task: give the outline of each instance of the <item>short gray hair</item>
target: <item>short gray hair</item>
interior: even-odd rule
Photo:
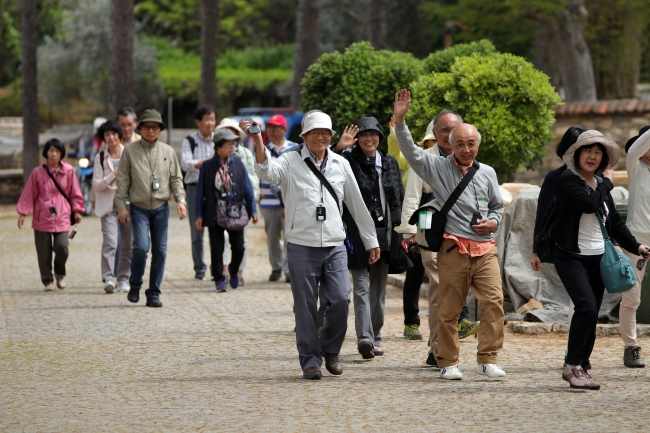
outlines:
[[[480,133],[477,128],[473,125],[470,125],[474,127],[477,133],[478,137],[478,144],[480,147],[480,145],[482,141],[482,137]],[[449,141],[453,146],[453,133],[456,128],[454,128],[450,133],[449,137]]]
[[[443,109],[434,117],[433,122],[433,129],[436,130],[439,119],[443,116],[447,114],[452,114],[456,116],[461,124],[464,123],[462,117],[457,113],[451,110]]]
[[[134,110],[128,107],[118,109],[116,115],[116,119],[117,121],[120,116],[125,117],[130,115],[132,116],[134,121],[137,122],[137,116]]]

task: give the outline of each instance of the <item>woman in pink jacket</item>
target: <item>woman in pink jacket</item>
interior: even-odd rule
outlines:
[[[79,184],[72,166],[62,161],[65,156],[65,147],[61,141],[55,138],[48,141],[45,145],[42,154],[47,159],[47,163],[34,169],[31,174],[23,190],[17,206],[19,230],[23,226],[26,216],[33,210],[32,228],[34,229],[35,242],[41,278],[47,292],[53,290],[52,261],[54,252],[54,275],[59,289],[64,289],[66,285],[64,278],[66,274],[65,264],[68,257],[68,235],[71,224],[71,213],[74,213],[75,224],[81,222],[81,214],[84,210],[84,203]],[[59,188],[63,191],[64,195],[60,192]]]

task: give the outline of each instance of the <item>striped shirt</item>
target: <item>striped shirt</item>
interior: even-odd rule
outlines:
[[[277,198],[271,189],[271,184],[260,180],[260,191],[262,195],[262,198],[260,202],[260,208],[269,209],[281,209],[283,206],[279,198]],[[270,142],[266,146],[269,150],[271,154],[271,159],[272,161],[278,158],[282,154],[291,148],[297,145],[296,143],[290,141],[285,138],[285,140],[282,146],[277,146]]]
[[[208,159],[212,158],[214,155],[214,144],[211,136],[209,140],[204,138],[199,131],[198,131],[190,135],[196,141],[196,146],[192,152],[189,140],[185,138],[182,143],[181,169],[186,172],[184,180],[185,184],[197,184],[199,177],[199,169],[195,168],[195,166],[199,160]]]

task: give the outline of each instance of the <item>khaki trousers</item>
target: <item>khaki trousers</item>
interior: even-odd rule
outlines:
[[[466,299],[470,286],[472,286],[474,295],[480,304],[481,321],[478,336],[477,363],[497,363],[497,354],[502,349],[504,338],[504,324],[503,297],[500,270],[497,258],[497,248],[493,247],[489,252],[480,257],[471,257],[466,254],[460,254],[453,240],[444,239],[438,257],[438,265],[440,281],[438,317],[438,364],[440,368],[459,364],[459,343],[457,329],[458,318]],[[446,251],[453,247],[451,251]]]
[[[429,251],[421,250],[421,256],[423,265],[427,273],[429,279],[428,292],[428,322],[430,333],[428,343],[430,353],[437,357],[438,352],[437,348],[438,332],[438,326],[437,322],[438,318],[438,304],[439,280],[437,258],[437,253]]]

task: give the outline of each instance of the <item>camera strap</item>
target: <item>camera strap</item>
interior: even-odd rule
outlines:
[[[475,160],[472,166],[467,173],[463,177],[459,184],[456,187],[447,200],[444,204],[439,212],[443,215],[446,216],[455,203],[474,176],[479,168],[479,165]]]
[[[55,186],[61,194],[66,200],[69,204],[71,209],[72,209],[72,204],[70,200],[54,177],[48,169],[46,164],[43,164],[43,168],[49,176],[53,182]]]
[[[303,160],[309,168],[316,176],[320,181],[323,186],[324,186],[334,199],[337,205],[339,212],[341,211],[339,202],[338,197],[336,193],[331,185],[321,172],[315,165],[311,159],[308,157]]]

